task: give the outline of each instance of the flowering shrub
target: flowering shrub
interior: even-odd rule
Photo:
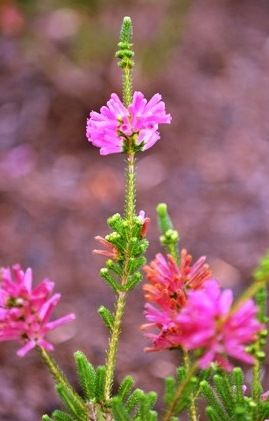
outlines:
[[[123,77],[123,87],[122,100],[115,92],[99,113],[92,111],[87,121],[86,134],[89,142],[100,149],[100,154],[123,153],[127,160],[125,206],[123,215],[116,213],[107,220],[110,231],[104,238],[99,235],[95,237],[100,246],[93,252],[107,258],[99,274],[115,295],[115,306],[113,311],[101,305],[97,311],[107,327],[109,335],[105,364],[95,368],[79,350],[74,356],[82,394],[76,392],[51,355],[53,346],[46,337],[48,332],[74,319],[74,314],[69,314],[55,320],[51,320],[52,313],[60,298],[60,294],[52,294],[54,284],[46,279],[32,288],[32,272],[29,268],[25,272],[16,264],[12,269],[2,268],[0,276],[0,341],[18,341],[21,345],[17,353],[21,358],[31,350],[36,349],[55,380],[56,388],[64,406],[64,410],[55,410],[51,416],[43,415],[43,421],[131,421],[153,421],[159,419],[165,421],[175,421],[185,412],[191,421],[200,420],[199,400],[206,401],[205,414],[210,421],[262,421],[269,418],[269,392],[263,390],[261,372],[267,335],[266,284],[269,278],[269,255],[265,256],[255,273],[253,284],[238,298],[234,300],[232,290],[223,290],[203,256],[192,264],[192,257],[185,249],[179,250],[179,234],[174,228],[165,204],[157,205],[157,215],[161,235],[160,240],[166,254],[158,253],[153,261],[146,265],[145,253],[148,246],[147,235],[150,219],[144,211],[136,212],[135,159],[137,154],[150,148],[160,139],[159,124],[171,124],[171,115],[167,113],[160,94],[155,94],[148,102],[140,91],[132,92],[132,70],[134,66],[132,44],[132,21],[127,16],[123,21],[117,54]],[[163,359],[171,348],[177,353],[179,366],[174,376],[165,378],[164,406],[156,405],[157,393],[134,388],[134,379],[128,374],[122,381],[117,390],[114,385],[118,349],[127,296],[142,280],[142,268],[148,282],[144,283],[146,323],[141,328],[151,344],[146,351],[163,351]],[[246,363],[252,368],[251,393],[246,383],[242,369],[234,365],[240,362]]]

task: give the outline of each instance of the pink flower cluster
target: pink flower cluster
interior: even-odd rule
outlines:
[[[4,341],[15,340],[23,343],[23,346],[17,351],[17,355],[22,357],[29,351],[37,346],[43,347],[47,350],[53,350],[53,345],[45,339],[46,334],[50,331],[76,318],[72,313],[50,322],[51,315],[60,298],[60,294],[52,294],[54,283],[46,279],[32,290],[32,271],[29,267],[24,274],[19,265],[14,265],[12,269],[6,268],[1,268],[0,289],[0,341]]]
[[[181,260],[178,266],[174,259],[170,254],[166,259],[161,253],[157,254],[155,258],[150,265],[145,265],[144,270],[149,283],[145,284],[143,288],[146,293],[145,295],[146,299],[157,304],[163,309],[174,310],[178,311],[186,301],[186,293],[188,289],[198,289],[205,281],[211,277],[211,271],[209,267],[205,262],[206,258],[203,256],[191,266],[192,257],[189,253],[184,248],[181,252]]]
[[[158,306],[147,303],[145,307],[145,315],[148,322],[141,327],[147,331],[146,336],[152,340],[152,346],[145,350],[154,351],[177,348],[181,348],[187,351],[198,349],[203,351],[202,356],[199,360],[199,366],[204,369],[208,367],[212,362],[218,363],[224,370],[229,370],[233,367],[227,357],[232,357],[247,363],[254,363],[254,358],[245,351],[245,347],[256,339],[257,334],[263,327],[257,319],[257,308],[252,300],[245,301],[237,311],[232,311],[233,294],[231,290],[221,290],[217,281],[210,278],[211,274],[208,267],[204,262],[204,258],[199,259],[191,268],[183,262],[178,266],[170,255],[167,261],[160,253],[146,270],[147,277],[150,283],[144,286],[146,293],[146,298]],[[182,255],[186,257],[187,253],[183,251]],[[187,278],[183,271],[188,273]]]
[[[123,152],[130,142],[138,148],[143,151],[151,147],[159,140],[160,136],[158,129],[159,124],[171,122],[171,115],[165,113],[165,105],[161,98],[161,94],[155,94],[148,103],[142,93],[135,91],[132,102],[127,108],[115,93],[111,94],[111,99],[107,102],[107,106],[103,106],[99,113],[92,111],[87,121],[86,135],[89,141],[95,146],[100,147],[100,154],[104,155]]]

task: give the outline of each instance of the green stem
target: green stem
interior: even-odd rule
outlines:
[[[261,391],[262,393],[260,380],[261,374],[261,367],[260,362],[257,358],[253,367],[253,377],[252,390],[252,394],[253,400],[257,403],[260,401]]]
[[[49,371],[52,375],[56,383],[61,385],[68,389],[71,394],[72,394],[73,398],[81,408],[84,412],[85,410],[85,406],[82,399],[80,397],[75,391],[62,371],[59,367],[57,363],[51,355],[42,347],[38,347],[37,349],[39,352],[42,360],[47,367]]]
[[[127,161],[126,186],[125,209],[125,217],[128,224],[128,232],[125,252],[122,276],[121,277],[121,285],[124,286],[128,280],[129,272],[128,268],[129,264],[131,243],[130,242],[132,233],[133,223],[135,215],[135,164],[134,153],[129,153]],[[113,382],[118,346],[121,330],[121,326],[126,302],[127,292],[120,292],[116,303],[115,310],[114,322],[108,347],[106,365],[107,368],[105,384],[105,399],[108,400],[110,399]]]
[[[123,269],[120,281],[123,287],[127,282],[129,275],[129,263],[131,251],[131,241],[133,225],[135,214],[135,198],[136,194],[135,183],[135,154],[132,149],[132,142],[130,138],[130,143],[127,148],[127,165],[126,178],[125,201],[125,218],[127,222],[128,229],[125,252],[124,251]],[[126,16],[123,20],[120,36],[120,41],[119,45],[120,49],[116,54],[120,59],[119,63],[122,70],[122,80],[123,102],[127,108],[132,101],[132,70],[134,63],[131,59],[134,54],[131,49],[132,33],[132,20]],[[104,391],[106,400],[110,400],[113,383],[116,360],[123,316],[126,303],[127,292],[123,291],[118,293],[118,297],[115,307],[114,322],[107,350],[105,387]]]
[[[242,295],[236,300],[227,316],[228,317],[229,317],[235,313],[236,313],[239,308],[249,299],[253,297],[265,284],[265,282],[263,281],[256,281],[248,287]]]
[[[191,421],[198,421],[198,418],[196,406],[195,402],[196,398],[193,392],[192,392],[190,397],[190,401],[189,416]],[[190,360],[189,353],[186,351],[184,351],[184,366],[186,370],[186,372],[189,372],[190,368]]]
[[[132,101],[132,69],[127,67],[126,66],[123,70],[122,80],[123,92],[123,101],[126,106],[128,106]]]
[[[192,377],[198,368],[196,364],[195,364],[191,367],[190,367],[185,379],[178,387],[175,392],[173,400],[171,401],[169,406],[163,417],[163,421],[169,421],[171,417],[175,414],[176,408],[183,392],[185,391],[185,389],[188,385]]]
[[[194,393],[191,393],[190,400],[191,401],[189,411],[189,416],[191,420],[192,421],[197,421],[198,419],[197,411],[195,401],[196,401],[196,397]],[[180,258],[179,251],[177,245],[177,243],[171,243],[166,246],[178,265],[180,264]],[[187,373],[189,372],[190,368],[190,359],[188,351],[184,351],[184,357],[183,355],[184,362],[184,366]],[[167,219],[167,222],[169,217],[168,215],[166,205],[165,207],[165,211],[164,208],[162,213],[163,213],[162,217]],[[172,229],[172,224],[169,218],[169,223],[166,223],[168,229]],[[165,230],[163,230],[162,234],[165,234]],[[170,227],[168,226],[171,225]]]

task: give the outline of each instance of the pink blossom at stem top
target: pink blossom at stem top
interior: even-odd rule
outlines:
[[[101,107],[100,113],[92,111],[87,121],[86,135],[89,142],[100,148],[100,154],[105,155],[113,153],[119,153],[130,149],[140,150],[144,151],[152,146],[159,140],[160,136],[158,129],[158,124],[169,124],[171,121],[171,114],[166,114],[165,105],[160,94],[156,94],[147,102],[144,96],[141,92],[135,91],[132,102],[127,108],[121,101],[117,94],[113,93],[106,106]]]
[[[70,321],[75,319],[75,315],[72,313],[52,321],[50,319],[53,311],[60,299],[60,294],[52,294],[54,283],[46,279],[39,283],[36,287],[32,288],[32,270],[29,268],[24,272],[19,265],[14,265],[11,270],[8,268],[2,268],[0,274],[0,341],[6,341],[13,340],[24,344],[17,352],[17,355],[22,357],[29,351],[37,346],[42,347],[49,351],[53,350],[53,345],[45,339],[46,334],[50,331]]]

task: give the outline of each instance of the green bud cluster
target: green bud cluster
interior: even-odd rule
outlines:
[[[133,44],[132,43],[133,30],[132,26],[132,22],[130,18],[131,17],[124,17],[120,33],[120,41],[118,44],[119,49],[118,50],[115,55],[119,60],[118,64],[120,68],[127,69],[131,69],[134,67],[134,63],[133,59],[134,55],[134,51],[132,49]]]
[[[167,206],[165,203],[161,203],[156,207],[157,214],[158,224],[161,234],[160,238],[160,242],[175,259],[175,260],[179,260],[178,251],[179,235],[178,231],[174,229],[171,219],[168,213]]]

